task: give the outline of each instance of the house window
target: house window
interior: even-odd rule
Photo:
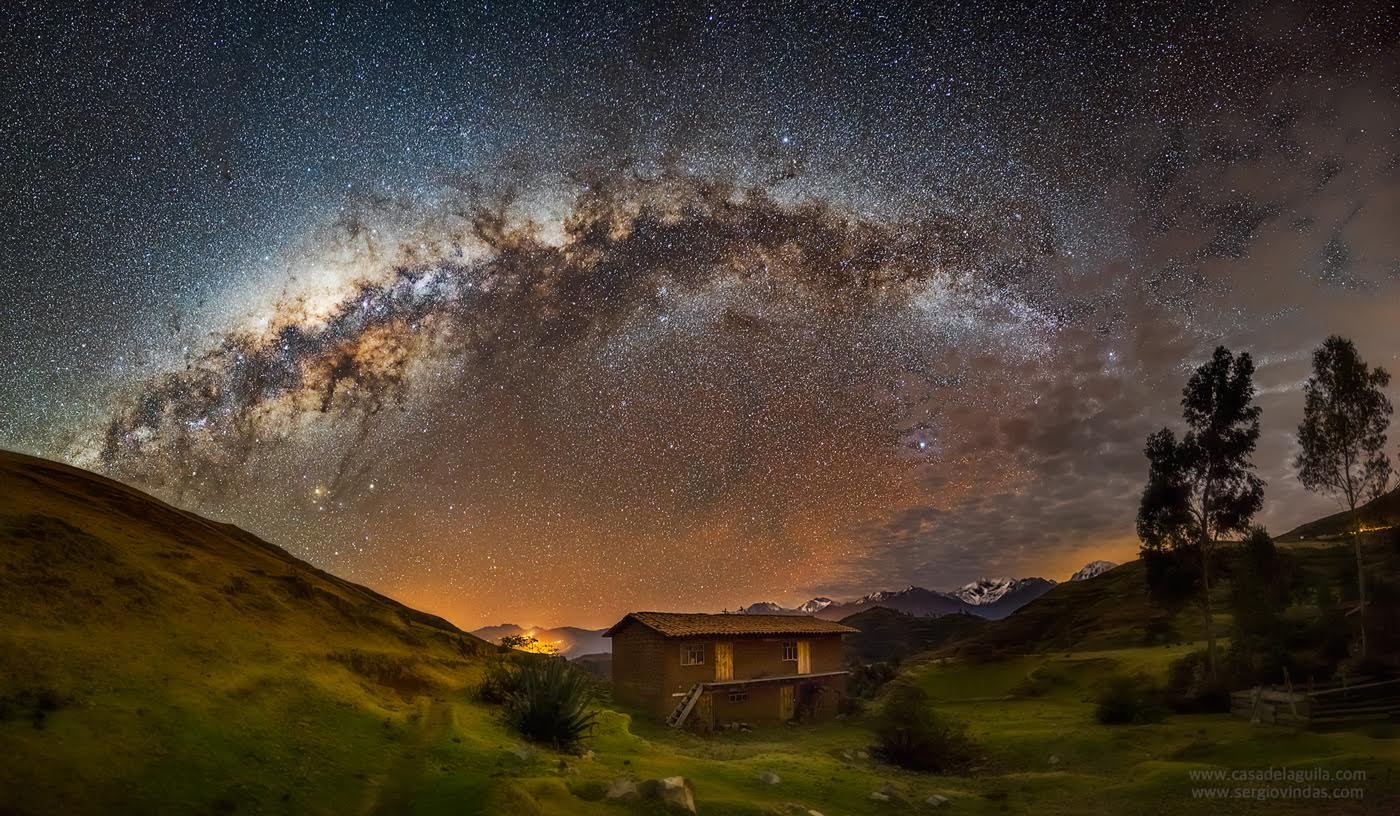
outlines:
[[[749,696],[747,691],[733,691],[728,693],[728,699],[730,703],[741,703],[748,700]]]
[[[681,665],[686,666],[704,665],[704,643],[699,644],[686,644],[681,646]]]
[[[790,641],[782,643],[782,660],[787,661],[796,662],[798,658],[798,647],[796,642]]]

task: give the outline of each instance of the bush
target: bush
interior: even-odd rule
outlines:
[[[519,673],[514,670],[514,665],[505,659],[499,659],[488,662],[482,681],[476,690],[476,698],[482,702],[495,705],[503,705],[518,688]]]
[[[910,683],[898,682],[890,687],[880,709],[874,728],[877,739],[876,752],[886,761],[907,769],[926,771],[947,771],[964,766],[972,760],[972,745],[966,734],[965,727],[941,715],[932,708],[926,692]]]
[[[35,729],[44,729],[49,715],[71,703],[71,699],[50,688],[43,687],[22,689],[5,696],[0,696],[0,722],[16,719],[29,719]]]
[[[1213,681],[1209,680],[1207,653],[1202,650],[1190,653],[1172,663],[1169,669],[1165,700],[1171,709],[1179,713],[1224,713],[1229,711],[1231,706],[1230,688],[1233,684],[1226,664],[1221,666],[1220,677]]]
[[[1028,674],[1011,692],[1013,696],[1022,697],[1041,697],[1056,689],[1072,685],[1073,680],[1063,669],[1047,664],[1043,664]]]
[[[587,678],[560,659],[528,660],[508,668],[509,677],[504,679],[506,716],[509,723],[527,739],[548,744],[560,750],[575,750],[592,728],[597,713],[587,710],[593,701],[592,688]]]
[[[1109,678],[1098,694],[1096,717],[1102,724],[1141,724],[1158,722],[1165,718],[1167,711],[1164,705],[1162,692],[1150,678],[1142,674],[1116,675]]]
[[[868,664],[856,661],[849,665],[850,673],[847,686],[848,695],[852,698],[861,699],[873,699],[878,691],[897,676],[897,667],[893,663],[881,661]]]
[[[1170,645],[1181,642],[1181,638],[1174,626],[1169,616],[1158,616],[1149,620],[1143,627],[1142,646]]]

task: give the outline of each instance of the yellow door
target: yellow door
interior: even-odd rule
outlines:
[[[715,681],[727,681],[733,679],[733,650],[732,643],[726,642],[717,642],[714,649],[715,657]]]
[[[788,685],[780,686],[780,710],[779,715],[780,719],[785,721],[792,719],[795,713],[795,687]]]
[[[797,674],[807,674],[811,673],[811,646],[810,641],[803,640],[797,642]]]

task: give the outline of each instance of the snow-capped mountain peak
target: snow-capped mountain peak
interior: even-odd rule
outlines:
[[[1089,579],[1102,574],[1114,568],[1118,565],[1113,562],[1102,560],[1095,560],[1086,565],[1071,576],[1070,581],[1080,581]]]
[[[835,602],[831,599],[826,597],[816,597],[804,603],[796,609],[803,614],[814,614],[830,606]]]
[[[1021,579],[1006,577],[997,577],[995,578],[983,578],[965,585],[955,590],[951,594],[969,604],[976,606],[993,603],[1016,588]]]
[[[912,585],[900,590],[882,590],[871,593],[863,597],[858,603],[865,602],[874,603],[906,595],[920,589]]]
[[[771,602],[758,602],[745,607],[741,607],[737,612],[744,614],[781,614],[786,611],[783,607],[778,604]]]

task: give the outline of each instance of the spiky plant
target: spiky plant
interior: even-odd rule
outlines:
[[[513,727],[530,740],[548,744],[560,750],[574,750],[592,729],[597,714],[589,710],[594,697],[587,678],[560,659],[527,660],[513,669],[512,689],[505,703],[507,719]]]

